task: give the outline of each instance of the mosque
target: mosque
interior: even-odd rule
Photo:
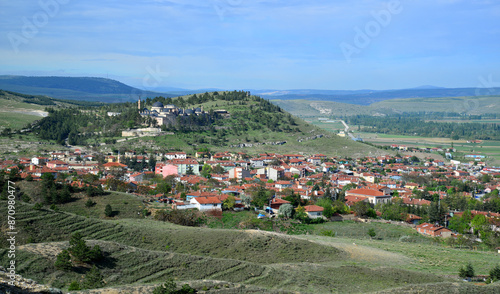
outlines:
[[[160,102],[155,102],[152,106],[150,110],[146,108],[141,109],[141,102],[139,99],[138,106],[139,112],[141,116],[148,116],[154,118],[159,126],[163,125],[176,124],[177,122],[177,117],[185,117],[193,115],[199,116],[202,115],[208,115],[208,112],[203,111],[202,107],[187,109],[179,108],[174,105],[170,104],[165,106]]]

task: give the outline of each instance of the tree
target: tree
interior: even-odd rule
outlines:
[[[223,201],[223,205],[222,205],[224,209],[229,210],[233,209],[236,203],[236,200],[234,196],[230,195]]]
[[[304,207],[300,205],[295,209],[295,218],[302,220],[308,218],[308,216],[306,212]]]
[[[496,281],[500,280],[500,266],[498,265],[497,265],[492,269],[490,270],[489,275],[489,276],[492,281]]]
[[[485,216],[481,214],[476,214],[478,215],[475,215],[471,222],[471,224],[474,230],[474,234],[479,235],[482,230],[484,225],[487,223],[486,218]]]
[[[189,165],[187,168],[186,173],[188,175],[194,175],[194,173],[193,166]]]
[[[208,178],[212,172],[212,167],[210,165],[206,164],[204,164],[202,168],[201,175],[206,178]]]
[[[84,289],[89,289],[100,288],[104,286],[104,280],[102,275],[99,269],[94,265],[87,274],[86,274],[83,282],[82,285]]]
[[[68,250],[63,250],[62,252],[58,254],[55,262],[54,265],[57,268],[66,271],[71,269],[72,267],[71,259]]]
[[[74,261],[79,262],[86,263],[99,260],[103,258],[103,254],[99,246],[95,245],[92,249],[88,247],[83,239],[82,235],[78,231],[71,236],[69,243],[70,247],[69,246],[68,251],[74,259]]]
[[[106,217],[111,217],[113,216],[113,212],[112,208],[110,204],[107,204],[104,211]]]
[[[270,199],[271,199],[271,191],[261,188],[260,188],[257,190],[252,192],[252,200],[253,204],[257,207],[262,207],[268,204]]]
[[[375,232],[374,228],[370,228],[367,233],[370,237],[370,239],[374,238],[376,236],[376,232]]]
[[[475,276],[475,273],[472,265],[470,262],[465,266],[467,267],[461,267],[459,270],[459,275],[460,277],[465,279],[466,278],[471,278]]]
[[[360,202],[356,202],[352,207],[352,209],[358,217],[363,217],[367,215],[368,210],[370,207],[371,206],[367,203],[363,201],[358,201]]]
[[[295,211],[294,210],[293,205],[287,203],[280,206],[278,212],[279,215],[285,217],[285,218],[289,218],[293,217]]]

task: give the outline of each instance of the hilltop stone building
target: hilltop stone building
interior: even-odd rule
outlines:
[[[179,117],[199,116],[203,116],[208,115],[208,112],[203,111],[202,107],[195,108],[189,109],[179,108],[174,105],[170,104],[165,106],[160,102],[155,102],[150,109],[145,108],[141,109],[141,102],[139,99],[138,106],[139,112],[141,116],[148,116],[156,120],[156,121],[159,126],[164,125],[177,124],[178,120],[176,119]]]

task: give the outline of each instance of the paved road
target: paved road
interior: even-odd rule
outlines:
[[[345,127],[345,131],[344,132],[353,140],[355,140],[356,139],[353,134],[349,132],[349,127],[346,123],[345,121],[341,120],[340,120]]]

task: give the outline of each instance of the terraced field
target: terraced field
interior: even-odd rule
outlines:
[[[105,259],[97,264],[105,278],[106,286],[121,289],[122,293],[148,293],[153,287],[171,277],[179,284],[188,283],[199,290],[207,289],[209,293],[286,293],[290,292],[309,293],[363,293],[409,286],[425,289],[422,285],[430,283],[441,289],[441,284],[458,281],[440,275],[406,270],[404,265],[415,261],[412,256],[407,257],[401,252],[390,252],[382,248],[376,249],[365,240],[362,247],[355,248],[337,238],[325,237],[289,236],[270,232],[181,227],[176,225],[144,219],[105,220],[88,218],[64,212],[56,212],[48,210],[34,210],[31,205],[19,203],[16,207],[17,231],[17,255],[18,273],[41,282],[64,288],[73,280],[80,280],[89,267],[77,267],[68,272],[54,269],[55,256],[63,249],[67,247],[70,234],[78,230],[90,245],[98,244],[105,254]],[[0,248],[0,265],[5,266],[8,260],[7,250]],[[6,248],[6,235],[2,229],[0,245]],[[6,211],[5,201],[0,201],[0,214],[5,215]],[[1,226],[5,229],[5,221],[2,217]],[[462,289],[462,282],[455,287]],[[499,290],[497,288],[483,287],[487,289]],[[85,293],[99,293],[94,290]]]

